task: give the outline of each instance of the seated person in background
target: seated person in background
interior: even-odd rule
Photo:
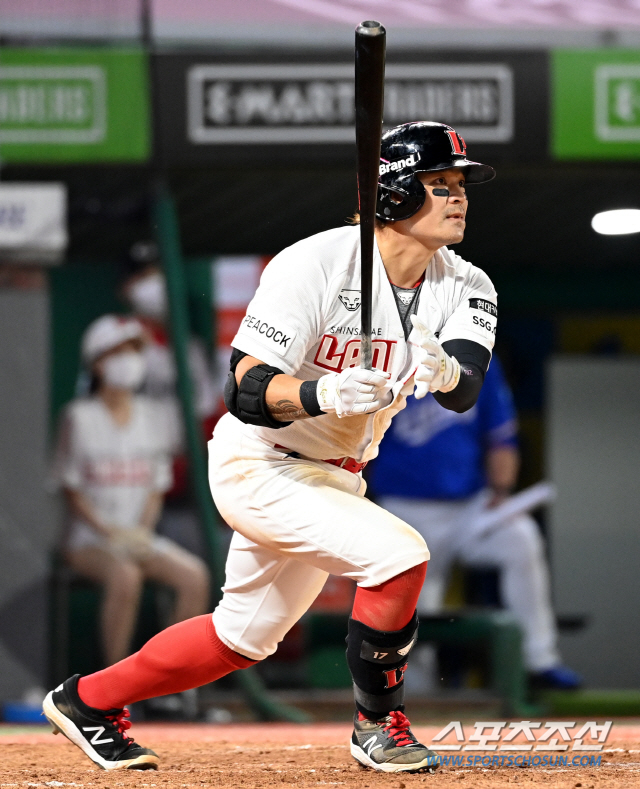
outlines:
[[[551,605],[549,577],[543,542],[536,521],[526,513],[515,516],[491,533],[483,535],[476,526],[477,518],[486,506],[496,506],[507,497],[515,485],[519,467],[516,414],[511,394],[498,360],[494,355],[476,405],[462,414],[442,408],[430,393],[423,399],[407,398],[407,409],[398,414],[382,443],[370,477],[370,483],[380,505],[413,526],[426,540],[432,554],[418,606],[418,613],[438,613],[442,608],[450,568],[456,559],[469,566],[495,567],[500,570],[500,587],[503,604],[514,616],[522,629],[525,664],[536,684],[552,688],[573,689],[580,685],[579,675],[562,665],[557,648],[557,630]]]
[[[165,278],[161,268],[157,245],[151,241],[140,241],[133,245],[128,254],[127,274],[121,288],[122,296],[136,316],[148,331],[148,341],[143,350],[147,365],[147,373],[142,385],[142,392],[164,403],[177,444],[177,449],[181,449],[182,421],[177,393],[177,373],[167,326],[168,316],[168,301]],[[215,383],[209,358],[203,341],[192,334],[188,341],[188,362],[193,391],[195,413],[202,424],[205,440],[210,440],[215,424],[221,395]]]
[[[158,532],[204,558],[206,551],[197,514],[189,495],[188,474],[188,462],[185,444],[182,412],[177,390],[177,373],[173,349],[168,331],[169,309],[165,277],[161,267],[158,246],[152,240],[142,240],[132,245],[127,255],[125,276],[120,289],[121,296],[147,331],[148,340],[143,349],[146,365],[146,375],[140,391],[155,401],[157,408],[162,410],[162,419],[169,436],[173,467],[173,484],[167,494]],[[192,333],[188,338],[187,351],[195,414],[200,423],[205,442],[210,439],[222,405],[221,395],[214,380],[211,363],[204,342]]]
[[[62,418],[55,464],[55,476],[65,494],[70,516],[70,527],[65,546],[65,558],[73,570],[105,587],[101,610],[101,637],[105,665],[111,665],[129,654],[144,579],[151,579],[175,590],[176,600],[173,621],[177,622],[205,613],[209,600],[209,577],[205,563],[167,539],[156,535],[154,531],[162,509],[164,492],[171,486],[171,464],[165,430],[155,403],[147,397],[136,394],[146,373],[143,351],[145,332],[138,320],[105,314],[86,329],[82,344],[82,358],[91,376],[91,395],[68,403]]]

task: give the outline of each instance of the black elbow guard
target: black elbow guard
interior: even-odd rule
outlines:
[[[484,375],[483,371],[475,365],[471,364],[461,364],[461,373],[460,380],[457,386],[449,392],[445,393],[437,391],[433,393],[434,399],[444,408],[460,413],[464,413],[474,406],[479,396],[482,386]]]
[[[470,409],[477,401],[492,354],[483,346],[472,341],[464,340],[449,340],[442,344],[443,349],[451,356],[455,356],[461,366],[461,375],[458,385],[448,393],[434,392],[434,399],[443,407],[461,414]]]
[[[244,375],[238,387],[234,371],[229,372],[224,391],[224,402],[230,413],[244,423],[264,427],[280,429],[293,423],[276,421],[269,412],[266,403],[266,390],[273,377],[284,373],[280,369],[264,364],[251,367]]]

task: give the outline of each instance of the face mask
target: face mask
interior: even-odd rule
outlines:
[[[143,381],[146,371],[146,362],[142,354],[134,351],[128,351],[107,357],[102,364],[102,371],[104,382],[112,387],[126,389],[137,389]]]
[[[153,273],[137,281],[130,286],[128,293],[131,302],[134,309],[138,314],[143,315],[156,320],[164,320],[168,312],[166,289],[164,278],[160,273]]]

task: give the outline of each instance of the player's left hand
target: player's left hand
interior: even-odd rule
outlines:
[[[388,405],[393,398],[391,390],[390,373],[375,369],[371,370],[357,367],[346,369],[339,373],[328,373],[317,381],[317,395],[320,408],[324,413],[335,413],[339,418],[372,413]]]
[[[441,391],[448,392],[456,387],[460,378],[460,365],[456,358],[447,354],[431,330],[415,315],[410,315],[414,329],[418,333],[419,357],[419,364],[414,377],[416,382],[415,397],[420,400],[429,392]]]

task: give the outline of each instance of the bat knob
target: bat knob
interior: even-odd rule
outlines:
[[[371,36],[375,36],[384,35],[386,32],[382,24],[376,21],[370,20],[360,23],[356,29],[356,34]]]

